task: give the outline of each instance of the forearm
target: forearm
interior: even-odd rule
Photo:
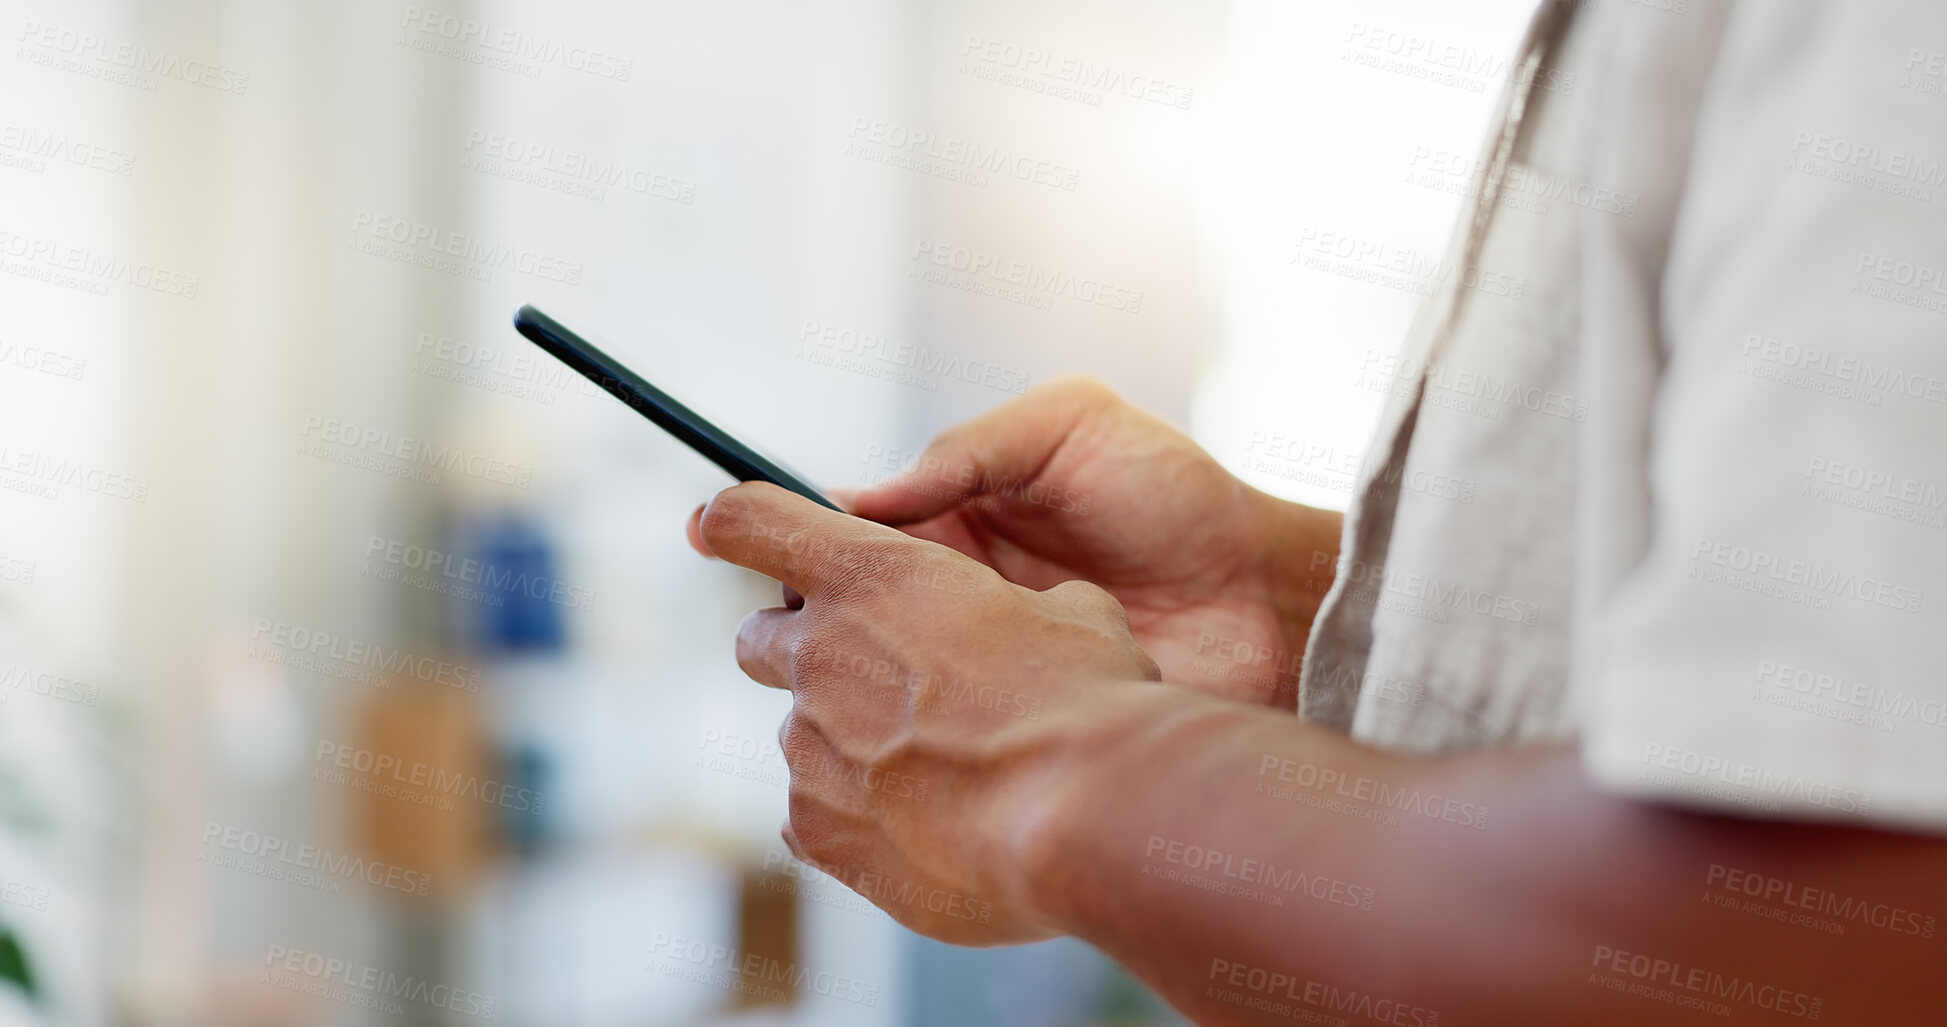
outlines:
[[[1571,750],[1560,747],[1427,762],[1393,757],[1283,715],[1142,684],[1123,689],[1077,744],[1094,752],[1070,761],[1029,853],[1033,900],[1060,926],[1112,954],[1202,1023],[1305,1022],[1312,1013],[1358,1023],[1434,1024],[1723,1022],[1693,1003],[1715,1003],[1738,1017],[1790,1022],[1822,1009],[1824,1022],[1911,1022],[1947,997],[1929,917],[1947,905],[1939,842],[1846,829],[1731,820],[1676,812],[1611,797],[1586,786]],[[1745,904],[1750,881],[1765,881],[1772,909],[1803,912],[1806,894],[1838,896],[1846,903],[1817,916],[1827,927],[1781,921]]]

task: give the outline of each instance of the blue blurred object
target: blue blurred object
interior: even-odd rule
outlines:
[[[576,592],[558,579],[554,545],[537,520],[519,510],[503,510],[481,515],[475,522],[462,526],[462,552],[479,562],[478,590],[485,599],[457,604],[472,615],[467,634],[482,651],[499,654],[560,652],[565,644],[563,605],[576,601]]]
[[[546,804],[550,785],[551,757],[542,746],[531,743],[518,743],[501,753],[502,775],[507,787],[516,789],[517,796],[532,797],[531,801],[501,809],[501,826],[503,834],[521,857],[533,858],[552,834],[553,813]]]
[[[1077,939],[1066,938],[1029,945],[986,949],[961,948],[913,934],[905,937],[908,984],[903,1022],[939,1027],[973,1027],[1001,1023],[1016,1027],[1188,1027],[1192,1026],[1131,978],[1108,957]]]

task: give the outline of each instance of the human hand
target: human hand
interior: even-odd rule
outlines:
[[[1030,901],[1022,867],[1032,866],[1037,824],[1062,816],[1064,785],[1090,760],[1089,747],[1125,737],[1105,714],[1115,693],[1158,679],[1157,667],[1132,637],[1118,602],[1101,589],[1074,579],[1041,592],[1007,582],[992,570],[947,547],[832,511],[769,484],[745,483],[718,494],[692,526],[707,552],[778,579],[802,597],[801,607],[758,610],[746,618],[737,637],[737,662],[757,682],[793,691],[794,704],[779,739],[791,771],[788,845],[800,858],[833,874],[917,932],[960,944],[999,944],[1048,938],[1057,933]]]
[[[906,474],[841,497],[852,513],[948,546],[998,571],[1008,581],[1038,590],[1075,578],[1093,582],[1119,600],[1142,647],[1158,662],[1165,681],[1233,698],[1291,708],[1310,623],[1337,560],[1340,515],[1278,500],[1241,482],[1182,433],[1089,379],[1064,377],[940,435]]]

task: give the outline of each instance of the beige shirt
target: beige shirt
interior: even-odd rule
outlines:
[[[1367,369],[1391,395],[1347,519],[1339,575],[1314,627],[1301,686],[1301,714],[1383,747],[1417,754],[1579,739],[1587,773],[1618,792],[1758,816],[1947,828],[1947,6],[1899,0],[1597,0],[1571,5],[1543,0],[1451,251],[1452,283],[1428,301],[1400,353]],[[1470,503],[1413,483],[1451,478],[1474,483]]]

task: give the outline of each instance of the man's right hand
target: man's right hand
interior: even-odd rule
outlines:
[[[909,472],[841,499],[854,514],[951,547],[993,568],[1011,582],[1039,590],[1079,577],[1114,594],[1126,610],[1134,635],[1160,667],[1164,680],[1229,697],[1290,708],[1295,705],[1297,675],[1311,621],[1337,560],[1341,515],[1278,500],[1241,482],[1183,434],[1090,379],[1064,378],[1039,386],[1018,399],[940,435]]]

